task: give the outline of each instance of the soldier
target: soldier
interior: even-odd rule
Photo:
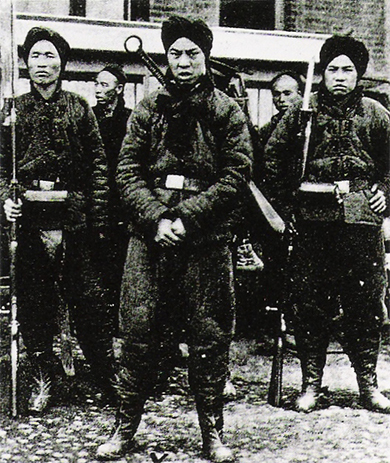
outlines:
[[[234,314],[230,216],[247,186],[251,167],[251,142],[244,114],[233,100],[215,88],[210,77],[209,58],[212,45],[212,32],[202,20],[192,20],[174,16],[162,24],[162,39],[169,66],[166,76],[166,88],[158,90],[142,101],[131,115],[119,159],[117,179],[130,222],[130,240],[123,278],[120,311],[120,331],[123,347],[120,361],[117,387],[120,403],[113,435],[97,452],[98,458],[116,458],[130,449],[142,415],[145,401],[150,396],[159,377],[168,375],[179,351],[178,344],[181,339],[189,345],[189,379],[196,403],[206,457],[215,462],[230,462],[233,458],[232,451],[222,443],[223,413],[223,392],[228,372],[228,364]]]
[[[330,335],[335,332],[356,373],[361,403],[365,408],[385,413],[390,413],[390,402],[378,389],[376,370],[383,313],[382,305],[385,286],[384,249],[382,229],[383,215],[389,203],[390,179],[389,153],[390,125],[389,113],[380,103],[364,96],[358,84],[367,67],[369,55],[364,44],[348,36],[333,36],[323,44],[320,54],[320,68],[323,78],[318,91],[312,98],[313,126],[307,159],[304,159],[300,136],[300,107],[294,107],[286,113],[271,136],[265,152],[267,184],[275,203],[287,220],[295,215],[297,235],[293,244],[292,266],[293,322],[297,348],[302,368],[302,393],[296,404],[298,411],[309,412],[318,406],[323,372]]]
[[[125,216],[121,203],[115,177],[119,153],[126,130],[126,126],[131,110],[125,107],[124,94],[124,88],[126,81],[126,77],[122,68],[115,64],[104,67],[98,74],[95,83],[95,93],[97,104],[92,108],[97,119],[105,150],[108,164],[109,208],[109,227],[107,233],[106,252],[107,262],[105,276],[106,284],[110,292],[110,303],[113,311],[111,318],[115,324],[113,328],[115,334],[117,330],[117,323],[120,287],[128,241],[128,237]]]
[[[260,151],[258,163],[254,168],[255,176],[259,184],[267,183],[269,179],[265,176],[264,161],[262,154],[269,139],[282,117],[291,106],[299,104],[302,100],[302,82],[300,76],[292,71],[282,71],[273,78],[271,82],[271,88],[274,105],[278,112],[273,116],[269,122],[259,129],[259,141]],[[260,230],[260,240],[263,253],[264,264],[263,283],[263,292],[265,300],[267,306],[281,309],[284,302],[284,283],[286,279],[286,271],[288,247],[288,241],[286,237],[282,237],[273,233],[268,233]]]
[[[290,106],[300,103],[302,98],[302,81],[299,75],[292,71],[282,71],[273,78],[270,85],[272,94],[272,100],[277,112],[271,119],[271,120],[259,129],[260,146],[264,147],[270,136],[283,115]]]
[[[61,81],[70,51],[68,42],[56,32],[44,27],[34,27],[28,32],[23,47],[23,56],[31,80],[31,91],[17,98],[16,141],[17,174],[20,188],[18,201],[14,202],[10,197],[9,184],[12,172],[10,141],[7,119],[3,120],[1,142],[1,197],[8,222],[19,221],[17,266],[18,319],[26,349],[32,365],[34,377],[29,409],[33,412],[42,412],[48,405],[55,376],[56,359],[53,353],[53,337],[57,330],[56,322],[57,310],[64,297],[69,305],[75,308],[73,315],[77,335],[85,356],[101,386],[110,390],[108,379],[112,373],[107,351],[111,345],[109,324],[104,324],[106,307],[99,269],[100,242],[107,225],[107,169],[105,155],[97,123],[92,111],[85,100],[75,94],[61,89]],[[58,189],[66,195],[66,201],[50,202],[59,196],[55,194]],[[47,201],[36,193],[47,194]]]

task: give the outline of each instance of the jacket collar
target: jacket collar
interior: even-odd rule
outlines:
[[[57,86],[52,96],[47,100],[43,98],[43,97],[35,87],[32,81],[30,81],[31,94],[35,99],[49,102],[52,101],[56,101],[60,98],[62,87],[62,83],[60,79],[57,84]]]

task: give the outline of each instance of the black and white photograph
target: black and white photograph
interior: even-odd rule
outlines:
[[[0,0],[0,463],[95,463],[107,461],[133,463],[390,463],[390,0]]]

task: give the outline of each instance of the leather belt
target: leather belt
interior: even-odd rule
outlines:
[[[193,178],[189,178],[182,175],[174,174],[169,174],[163,177],[159,177],[154,180],[155,187],[175,190],[179,190],[197,192],[204,191],[209,186],[208,182]]]

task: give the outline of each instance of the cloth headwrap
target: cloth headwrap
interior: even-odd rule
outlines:
[[[27,34],[25,41],[22,48],[22,55],[24,60],[27,64],[30,51],[34,44],[40,41],[45,40],[50,42],[54,45],[58,52],[61,60],[61,70],[63,71],[66,65],[70,51],[70,47],[68,43],[61,35],[54,31],[48,28],[40,27],[33,27]]]
[[[320,64],[321,72],[324,72],[329,63],[338,56],[343,55],[348,56],[355,65],[359,78],[363,76],[367,68],[369,57],[368,51],[363,42],[357,40],[349,36],[335,35],[326,40],[321,49],[320,54]]]
[[[110,64],[112,65],[108,65],[102,69],[99,73],[105,71],[110,73],[117,78],[118,82],[121,84],[125,84],[126,82],[126,77],[124,72],[121,66],[114,64]]]
[[[184,37],[190,40],[200,47],[206,57],[209,58],[213,41],[213,35],[211,30],[203,20],[199,19],[189,19],[178,16],[172,16],[162,24],[162,33],[161,37],[165,51],[167,52],[170,46],[178,39]]]

